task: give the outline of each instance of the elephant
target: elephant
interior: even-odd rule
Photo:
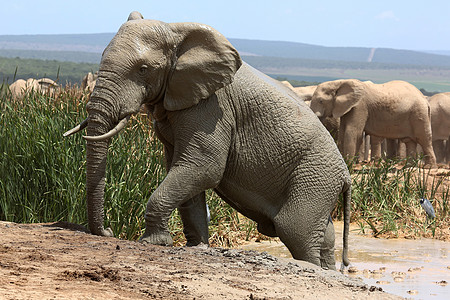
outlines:
[[[56,82],[49,78],[44,78],[38,79],[30,78],[25,81],[24,79],[19,79],[10,85],[10,89],[13,99],[17,99],[23,96],[23,94],[32,91],[44,94],[53,94],[58,87]]]
[[[435,152],[436,158],[438,163],[443,163],[447,162],[450,166],[450,91],[445,93],[440,93],[432,96],[428,99],[430,104],[431,114],[431,124],[432,132],[433,148]]]
[[[312,96],[317,87],[316,85],[311,85],[313,86],[294,87],[293,89],[296,94],[300,97],[310,106],[310,102],[312,98]]]
[[[296,87],[292,86],[290,82],[288,81],[281,81],[281,83],[287,87],[295,92],[302,100],[306,102],[308,106],[310,105],[310,101],[315,90],[317,86],[316,85],[308,86]]]
[[[38,80],[31,79],[32,81],[33,89],[38,92],[40,93],[49,94],[54,94],[54,93],[59,87],[59,86],[56,82],[49,78],[42,78],[40,79],[36,79]]]
[[[281,81],[281,83],[293,91],[309,106],[310,106],[311,99],[314,92],[317,86],[316,85],[310,86],[298,87],[294,87],[287,81]],[[335,140],[336,142],[338,135],[339,124],[340,120],[332,117],[326,117],[324,118],[320,118],[321,122],[330,133]]]
[[[92,73],[93,72],[88,72],[88,74],[87,74],[83,77],[81,86],[83,90],[90,92],[92,92],[95,86],[96,81],[98,76],[98,72]]]
[[[294,88],[290,82],[285,80],[283,81],[281,81],[281,83],[290,89],[292,89],[293,91]]]
[[[104,227],[103,211],[106,161],[109,140],[125,126],[131,115],[139,112],[141,105],[146,105],[150,113],[156,135],[164,146],[167,175],[148,200],[145,216],[146,226],[140,242],[161,245],[172,245],[173,241],[168,229],[168,220],[173,209],[179,208],[188,246],[208,244],[208,234],[205,190],[214,189],[221,198],[245,216],[257,222],[258,231],[268,236],[279,237],[295,258],[335,270],[334,250],[331,257],[320,257],[324,251],[322,245],[333,245],[335,241],[326,240],[333,228],[328,219],[342,193],[344,201],[343,267],[348,265],[348,241],[351,193],[351,179],[347,166],[332,138],[309,108],[291,91],[278,82],[241,61],[239,54],[226,38],[210,26],[196,23],[165,23],[160,21],[143,19],[140,13],[133,12],[103,52],[96,85],[86,106],[89,118],[63,135],[67,136],[87,127],[86,164],[86,181],[89,228],[92,234],[110,236],[112,232]]]
[[[26,81],[23,79],[19,79],[15,81],[9,86],[13,99],[16,99],[20,97],[27,89],[27,81]]]
[[[393,139],[399,139],[411,145],[418,143],[422,146],[425,156],[425,164],[429,166],[436,166],[436,159],[433,151],[430,115],[430,107],[427,100],[419,90],[412,85],[404,81],[392,81],[382,84],[376,84],[369,82],[363,82],[353,79],[324,82],[318,85],[311,100],[311,109],[320,118],[332,116],[340,119],[340,125],[338,141],[338,147],[346,158],[354,158],[362,142],[362,131],[371,136]]]

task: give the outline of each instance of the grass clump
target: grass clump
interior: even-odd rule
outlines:
[[[85,186],[85,143],[81,133],[67,138],[62,137],[63,133],[77,124],[87,116],[85,106],[88,95],[76,87],[67,87],[52,95],[28,93],[19,99],[13,99],[4,86],[0,91],[0,220],[23,223],[64,221],[87,225]],[[440,228],[449,228],[449,186],[442,183],[449,178],[449,173],[438,176],[429,170],[420,168],[418,161],[412,166],[407,166],[398,161],[382,161],[363,166],[349,165],[353,180],[352,220],[359,223],[362,231],[370,229],[377,235],[420,235],[441,237],[443,233]],[[144,213],[148,199],[166,175],[163,156],[163,146],[156,138],[151,128],[151,123],[147,115],[139,115],[132,118],[129,125],[117,137],[113,138],[109,147],[105,196],[105,226],[111,227],[117,237],[135,240],[141,235],[144,227]],[[265,238],[256,231],[256,224],[238,213],[211,191],[207,191],[207,202],[211,213],[210,234],[210,244],[215,246],[232,247],[244,240]],[[170,219],[169,226],[177,246],[185,242],[179,213],[175,210]],[[436,219],[428,220],[419,203],[421,196],[431,200],[436,212]],[[342,214],[342,202],[336,210],[338,219]]]
[[[350,165],[352,176],[352,219],[360,225],[360,229],[363,233],[368,229],[372,230],[374,236],[396,237],[401,236],[409,237],[422,236],[435,237],[437,233],[444,239],[449,232],[440,230],[447,228],[450,221],[448,206],[450,186],[442,184],[449,179],[449,174],[445,172],[439,173],[435,170],[423,168],[420,161],[408,159],[408,164],[401,160],[379,160],[373,163],[357,167]],[[429,199],[434,207],[436,214],[436,219],[429,219],[418,201],[422,198]]]
[[[87,225],[85,185],[85,142],[80,133],[64,139],[62,134],[87,117],[85,106],[88,95],[75,87],[67,87],[52,95],[45,95],[31,92],[18,99],[13,99],[4,86],[0,93],[0,220],[22,223],[49,222],[64,221]],[[139,115],[132,118],[121,134],[112,139],[109,147],[105,195],[105,226],[111,227],[117,237],[135,240],[142,234],[146,204],[150,196],[164,178],[166,173],[163,161],[163,146],[157,139],[151,129],[151,123],[147,115]],[[211,213],[211,243],[220,246],[233,246],[239,237],[233,233],[243,231],[246,235],[255,224],[247,220],[241,222],[236,212],[209,190],[207,200]],[[169,226],[177,245],[185,243],[181,220],[176,210],[170,218]]]

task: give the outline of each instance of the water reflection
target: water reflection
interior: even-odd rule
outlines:
[[[351,264],[348,275],[362,278],[365,283],[381,287],[387,292],[412,299],[450,299],[450,243],[446,242],[428,239],[411,240],[401,239],[385,239],[365,237],[352,232],[349,241],[350,248],[349,257]],[[289,251],[281,242],[270,242],[264,241],[260,243],[253,242],[240,248],[267,252],[278,257],[291,258]],[[336,253],[337,267],[339,270],[342,247],[342,230],[336,228]]]

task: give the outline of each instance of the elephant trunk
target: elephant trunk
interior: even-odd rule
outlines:
[[[109,235],[105,230],[103,226],[104,218],[104,199],[105,175],[107,155],[108,145],[108,141],[94,142],[88,141],[86,151],[87,158],[86,159],[86,184],[87,206],[89,228],[92,234],[99,235]]]
[[[86,190],[88,218],[89,228],[92,234],[106,236],[112,236],[112,231],[109,229],[105,229],[103,225],[104,221],[104,199],[105,179],[107,155],[110,138],[99,141],[93,141],[87,140],[86,151]],[[99,136],[104,134],[109,131],[116,119],[113,112],[108,110],[102,103],[106,103],[100,99],[91,98],[87,108],[89,115],[87,130],[87,136]]]

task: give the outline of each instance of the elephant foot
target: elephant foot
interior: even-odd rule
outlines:
[[[100,229],[95,231],[91,231],[91,233],[95,235],[108,237],[112,237],[114,236],[113,232],[111,228],[102,228]]]
[[[168,232],[150,233],[146,231],[143,235],[139,240],[142,243],[146,243],[154,245],[171,246],[173,246],[173,240],[171,236]]]
[[[201,243],[195,245],[191,245],[187,243],[186,246],[186,247],[190,247],[204,250],[209,248],[209,244],[206,244],[201,242]]]

